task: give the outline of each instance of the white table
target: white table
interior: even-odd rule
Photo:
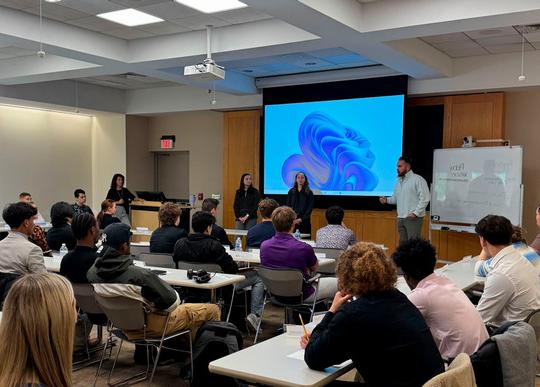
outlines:
[[[214,373],[241,379],[253,383],[257,383],[274,386],[323,386],[349,371],[354,367],[351,361],[340,367],[330,367],[322,371],[311,370],[303,360],[287,357],[291,354],[300,350],[299,337],[282,334],[212,362],[209,365],[209,370]]]
[[[145,229],[131,229],[132,235],[143,236],[151,236],[153,230]]]
[[[47,231],[51,229],[52,228],[52,224],[47,222],[48,223],[35,223],[35,225],[40,226],[45,231]],[[6,224],[2,224],[1,226],[0,224],[0,232],[8,232],[10,231],[10,227]]]
[[[243,237],[247,236],[248,230],[230,229],[224,229],[228,236],[229,235],[239,236]],[[301,238],[309,238],[310,236],[310,234],[302,233],[300,235]]]
[[[234,261],[239,262],[245,262],[251,264],[259,265],[261,261],[260,260],[260,250],[257,249],[249,252],[241,251],[236,251],[232,250],[227,252],[230,254]],[[324,272],[329,272],[335,265],[335,260],[330,258],[326,258],[326,253],[315,253],[318,260],[319,266],[319,271]]]

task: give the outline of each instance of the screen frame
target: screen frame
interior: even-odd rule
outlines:
[[[395,76],[323,83],[269,88],[263,89],[263,107],[260,125],[260,138],[259,187],[262,196],[275,199],[282,205],[286,203],[287,194],[264,194],[264,177],[265,121],[266,105],[274,105],[296,103],[338,100],[399,95],[403,96],[402,149],[404,149],[405,137],[404,129],[408,83],[408,75]],[[324,195],[315,195],[315,203],[314,208],[327,208],[334,205],[338,205],[346,209],[390,211],[392,208],[380,204],[377,196]]]

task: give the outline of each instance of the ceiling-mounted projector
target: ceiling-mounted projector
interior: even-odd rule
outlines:
[[[223,80],[225,77],[225,72],[224,67],[217,65],[214,61],[203,61],[205,62],[194,65],[186,66],[184,68],[184,75],[192,78],[204,81],[208,81]]]

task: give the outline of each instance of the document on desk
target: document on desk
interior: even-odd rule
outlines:
[[[299,350],[297,351],[292,353],[286,356],[289,358],[300,360],[304,361],[304,355],[305,351],[303,350]],[[333,365],[330,367],[336,368],[340,368],[346,365],[351,361],[349,360],[347,360],[337,365]]]

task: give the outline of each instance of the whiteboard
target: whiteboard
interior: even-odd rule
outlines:
[[[440,149],[434,151],[433,175],[431,209],[431,219],[440,222],[475,224],[482,218],[489,214],[506,216],[514,225],[520,225],[521,219],[522,149],[519,145],[510,147],[491,147]]]

